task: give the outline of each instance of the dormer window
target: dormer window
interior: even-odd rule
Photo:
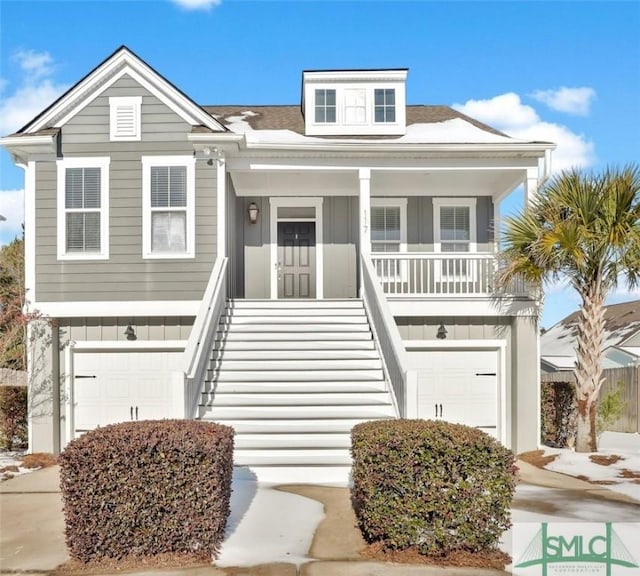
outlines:
[[[401,136],[406,133],[406,84],[407,69],[375,70],[304,71],[303,76],[302,107],[305,123],[305,134],[309,136]]]
[[[336,123],[336,91],[333,89],[315,89],[315,123]]]
[[[375,123],[392,123],[396,121],[395,106],[395,89],[375,89]]]

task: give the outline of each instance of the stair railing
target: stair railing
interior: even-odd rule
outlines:
[[[402,418],[413,418],[417,416],[417,371],[409,369],[408,357],[403,342],[383,291],[378,277],[369,258],[361,256],[362,266],[362,282],[361,293],[365,307],[384,366],[398,414]]]
[[[184,352],[185,408],[185,418],[194,418],[197,414],[197,408],[205,375],[210,363],[212,349],[216,334],[216,328],[225,309],[227,296],[227,279],[228,257],[219,257],[214,264],[204,295]]]

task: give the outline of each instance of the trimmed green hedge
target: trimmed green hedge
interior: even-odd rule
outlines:
[[[28,442],[28,430],[27,409],[28,405],[27,386],[0,386],[0,449],[5,450],[12,450],[16,447],[23,448],[27,446]]]
[[[231,479],[233,464],[233,428],[206,422],[182,420],[128,422],[98,428],[69,443],[60,457],[62,493],[66,526],[66,541],[71,557],[84,561],[132,556],[150,556],[166,553],[193,553],[209,558],[216,555],[223,537],[225,525],[230,512]]]
[[[516,484],[515,458],[511,452],[490,436],[476,429],[440,421],[410,420],[369,421],[355,426],[352,432],[353,481],[352,498],[362,533],[368,542],[381,542],[386,548],[400,550],[415,547],[424,555],[440,556],[457,550],[476,551],[495,548],[501,535],[510,525],[509,510]]]

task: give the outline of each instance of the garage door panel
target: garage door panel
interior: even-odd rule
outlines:
[[[178,368],[182,354],[178,352],[75,352],[74,358],[74,427],[77,434],[105,425],[138,419],[162,419],[173,415],[175,407],[171,405],[171,393],[170,376],[171,370]]]
[[[413,351],[409,350],[408,354],[411,367],[418,371],[418,416],[422,418],[433,419],[436,411],[434,406],[442,404],[442,419],[448,421],[481,428],[492,435],[497,434],[497,408],[498,404],[497,387],[497,376],[498,358],[497,351],[467,351],[463,350]]]

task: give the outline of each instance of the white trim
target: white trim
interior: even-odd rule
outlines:
[[[107,260],[109,256],[109,175],[110,157],[65,157],[56,161],[57,175],[57,260]],[[65,202],[66,170],[73,168],[100,168],[101,197],[100,214],[100,252],[88,252],[66,253],[66,207]]]
[[[226,162],[224,154],[220,153],[216,160],[216,193],[217,197],[216,212],[217,238],[217,255],[222,257],[226,256],[226,243],[227,227],[226,220],[227,216],[226,199]]]
[[[498,440],[509,448],[511,444],[511,435],[507,429],[507,377],[506,362],[507,344],[506,340],[491,339],[493,340],[402,340],[406,350],[423,350],[427,351],[448,350],[494,350],[498,352],[497,366],[499,371],[497,377],[498,406],[496,406],[496,415],[498,428],[497,433]],[[511,423],[512,427],[515,425],[512,413]],[[417,396],[415,402],[417,403]]]
[[[110,141],[137,141],[141,140],[141,112],[142,96],[128,96],[126,97],[109,97],[110,113]],[[118,115],[119,107],[133,107],[134,123],[133,132],[129,134],[119,134]]]
[[[538,306],[535,301],[528,299],[505,297],[497,300],[491,297],[481,296],[473,298],[464,295],[448,294],[440,298],[432,297],[419,298],[396,296],[392,294],[386,294],[387,300],[394,316],[408,316],[412,317],[423,316],[489,316],[493,317],[497,316],[514,317],[531,316],[538,313]]]
[[[143,238],[142,249],[142,259],[182,259],[195,258],[195,173],[196,159],[191,155],[174,156],[141,156],[142,170],[142,234]],[[152,231],[151,222],[151,200],[150,177],[151,167],[171,167],[174,166],[186,166],[187,205],[186,210],[186,251],[178,253],[170,252],[152,252],[151,235]]]
[[[40,302],[32,303],[31,308],[47,316],[55,318],[94,317],[143,316],[166,317],[189,316],[196,316],[201,302],[197,300],[179,300],[169,301],[110,301]]]
[[[70,90],[68,94],[53,106],[47,113],[36,119],[26,126],[24,132],[35,132],[55,121],[55,126],[61,126],[95,98],[98,94],[109,86],[125,73],[130,75],[148,90],[191,124],[202,124],[214,130],[224,132],[223,126],[161,77],[151,68],[145,64],[127,49],[123,48],[97,69]],[[83,99],[80,103],[65,114],[71,103]],[[102,90],[95,92],[87,99],[85,95],[98,87]],[[122,67],[121,72],[115,71]],[[63,113],[63,118],[59,119]]]
[[[359,243],[360,253],[362,257],[369,257],[371,252],[370,214],[371,202],[371,192],[370,188],[371,170],[368,168],[358,168],[359,188],[358,196],[359,200]]]
[[[184,351],[187,344],[187,340],[170,340],[124,341],[116,340],[110,341],[106,340],[104,341],[76,341],[74,344],[74,352],[105,352],[112,351],[116,352],[139,351]]]
[[[441,241],[440,234],[441,230],[440,219],[440,209],[443,207],[469,207],[470,231],[469,252],[477,252],[477,246],[476,198],[453,198],[435,197],[432,199],[433,205],[434,250],[436,252],[441,252]]]
[[[280,207],[315,207],[316,265],[316,299],[323,299],[323,269],[324,265],[323,252],[323,197],[303,197],[299,198],[291,197],[270,197],[270,285],[270,289],[271,299],[278,299],[278,279],[277,271],[278,253],[277,236],[278,218],[277,214]]]
[[[74,372],[73,363],[73,354],[76,341],[70,340],[64,352],[65,364],[64,380],[65,404],[65,446],[73,439],[74,433],[74,412],[73,408],[75,403],[74,398],[73,376]]]

